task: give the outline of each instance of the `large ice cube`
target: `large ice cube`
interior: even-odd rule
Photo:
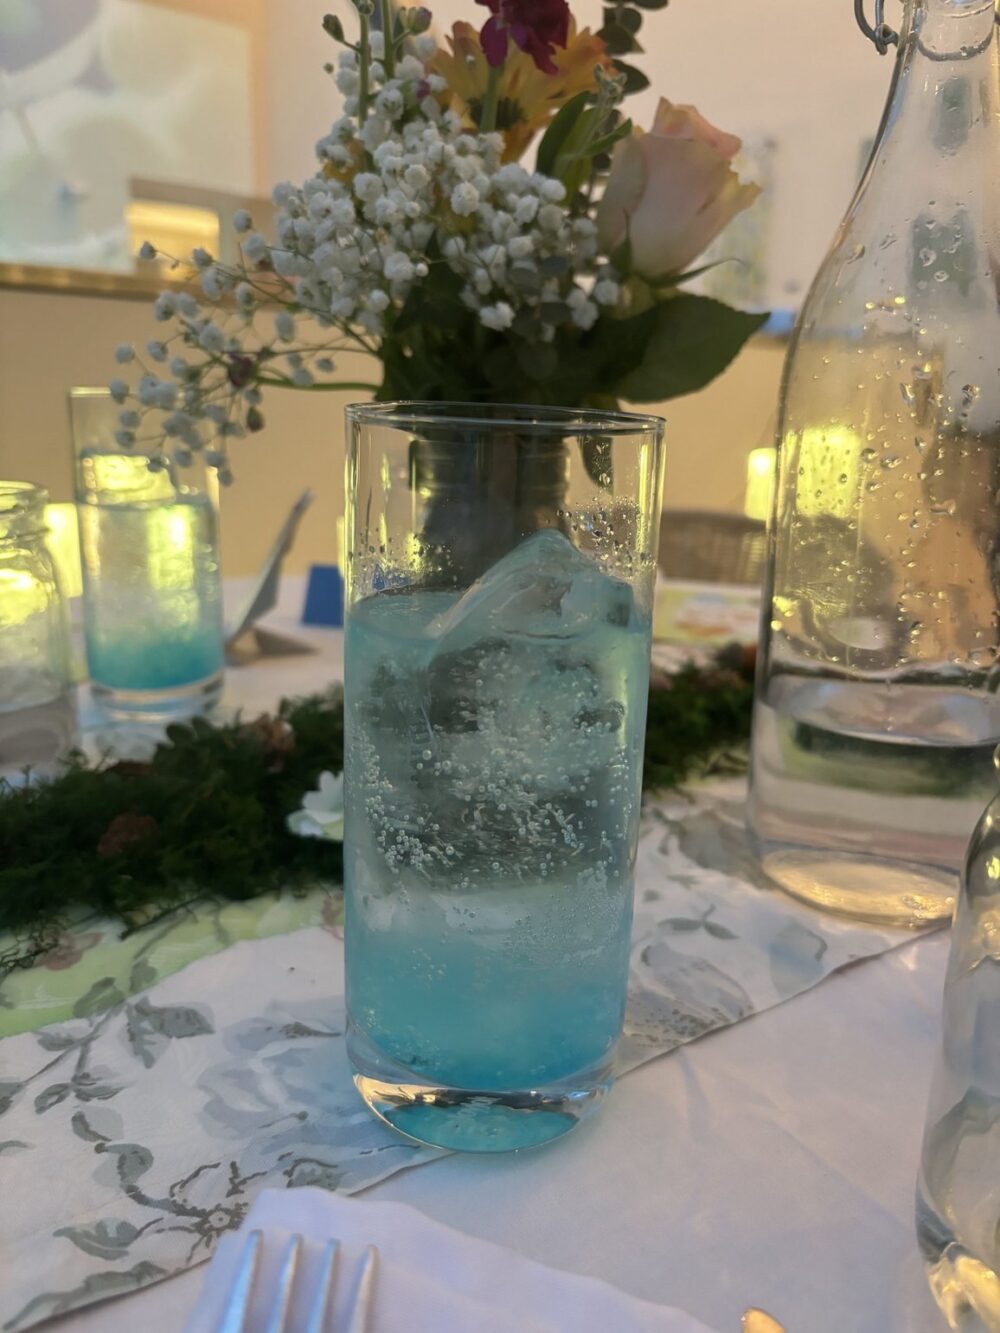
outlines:
[[[555,530],[544,530],[531,535],[489,569],[455,604],[429,624],[428,631],[453,651],[500,636],[554,639],[574,638],[600,622],[628,625],[631,611],[631,591],[627,585],[608,576],[580,553],[563,534]]]

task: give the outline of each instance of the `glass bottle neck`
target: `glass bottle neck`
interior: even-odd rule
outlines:
[[[938,62],[968,63],[985,53],[992,45],[996,23],[996,0],[910,0],[901,45],[904,53]]]

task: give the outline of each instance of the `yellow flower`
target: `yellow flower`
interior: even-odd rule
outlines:
[[[512,49],[504,65],[500,83],[497,128],[505,138],[504,161],[516,161],[536,134],[546,126],[561,106],[581,91],[596,91],[595,67],[610,69],[612,63],[602,40],[587,29],[577,33],[575,20],[571,20],[566,49],[556,49],[552,57],[559,73],[551,76],[538,69],[532,57],[518,49]],[[448,38],[449,52],[442,48],[431,63],[429,70],[447,80],[446,104],[461,114],[470,127],[476,126],[486,88],[489,69],[477,32],[468,22],[457,22]]]

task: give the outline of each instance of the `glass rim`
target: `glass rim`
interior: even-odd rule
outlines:
[[[0,518],[8,518],[18,514],[26,514],[47,504],[49,500],[49,494],[47,488],[32,482],[0,479]]]
[[[661,416],[605,409],[573,408],[524,404],[503,404],[400,400],[396,401],[349,404],[344,411],[351,425],[390,426],[405,429],[446,424],[471,428],[507,428],[526,433],[551,433],[554,428],[567,435],[594,432],[610,435],[631,436],[644,435],[662,439],[667,422]]]

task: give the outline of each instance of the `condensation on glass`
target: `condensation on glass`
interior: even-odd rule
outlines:
[[[608,1087],[626,1000],[661,485],[661,422],[648,416],[440,405],[359,406],[349,418],[345,707],[345,861],[348,1043],[358,1088],[375,1114],[414,1138],[448,1148],[493,1151],[531,1146],[563,1134],[600,1101]]]
[[[992,784],[991,756],[1000,734],[998,599],[1000,595],[1000,318],[997,299],[1000,211],[997,30],[992,0],[909,0],[887,109],[868,169],[805,304],[786,364],[779,421],[779,459],[752,754],[751,830],[766,871],[786,890],[821,907],[870,919],[915,924],[945,918],[952,910],[962,856]]]

